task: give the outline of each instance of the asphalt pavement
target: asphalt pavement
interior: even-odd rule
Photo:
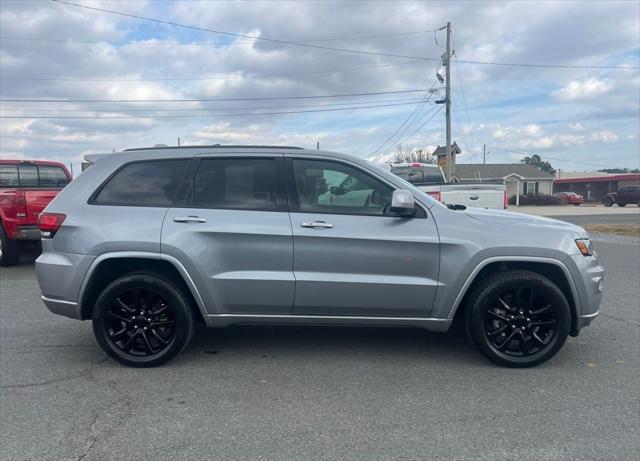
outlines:
[[[640,443],[640,243],[595,242],[601,260],[608,270],[601,316],[577,338],[571,338],[553,360],[536,368],[519,370],[500,368],[489,363],[469,345],[462,330],[439,334],[404,328],[234,327],[222,330],[199,329],[190,348],[168,364],[156,369],[128,369],[107,358],[94,341],[90,322],[79,322],[50,314],[40,301],[31,258],[18,267],[0,269],[0,459],[279,459],[283,460],[346,459],[638,459]]]

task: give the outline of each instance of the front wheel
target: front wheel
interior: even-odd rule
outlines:
[[[96,338],[103,350],[118,362],[133,367],[153,367],[167,362],[187,346],[193,334],[194,326],[194,317],[190,303],[181,290],[165,279],[153,273],[132,273],[121,277],[107,286],[99,296],[93,314],[93,327]]]
[[[495,274],[482,282],[474,289],[469,299],[473,300],[466,311],[468,331],[473,342],[488,359],[502,366],[519,368],[537,365],[548,360],[558,352],[566,340],[570,327],[570,308],[562,291],[550,280],[534,272],[519,270]]]
[[[607,197],[606,196],[603,200],[603,205],[606,207],[611,207],[613,204],[613,200],[611,198]]]

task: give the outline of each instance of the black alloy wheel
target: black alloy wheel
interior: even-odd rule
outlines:
[[[484,319],[484,331],[491,345],[498,350],[509,356],[524,357],[538,353],[550,344],[555,335],[558,321],[555,307],[535,288],[521,286],[515,289],[509,289],[496,296],[490,308],[486,311]]]
[[[570,312],[568,304],[563,294],[553,282],[536,273],[525,271],[512,271],[498,274],[490,278],[475,290],[475,301],[468,312],[468,327],[473,341],[484,355],[498,364],[511,367],[524,367],[536,365],[549,359],[562,347],[568,335],[570,324]]]
[[[94,334],[103,349],[116,360],[126,365],[138,367],[156,366],[169,360],[182,350],[190,341],[193,331],[193,316],[191,306],[181,291],[170,282],[154,274],[138,273],[126,275],[110,284],[101,294],[96,304],[93,317]]]

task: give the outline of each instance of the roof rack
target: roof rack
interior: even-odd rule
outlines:
[[[158,146],[154,147],[132,148],[124,149],[123,152],[135,151],[150,150],[184,149],[194,149],[217,148],[249,148],[256,149],[254,148],[263,149],[286,149],[305,150],[301,147],[289,146],[275,146],[253,145],[227,145],[215,144],[213,145],[207,145],[185,146]]]

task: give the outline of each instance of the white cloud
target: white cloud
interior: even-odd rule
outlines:
[[[556,91],[552,92],[552,96],[562,101],[571,101],[598,97],[610,92],[615,87],[610,79],[603,79],[591,78],[589,79],[580,81],[576,80],[570,82],[570,83]]]

